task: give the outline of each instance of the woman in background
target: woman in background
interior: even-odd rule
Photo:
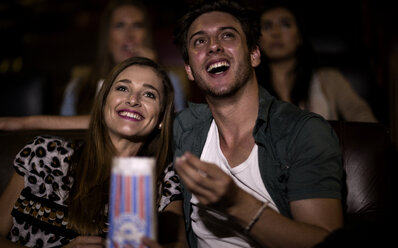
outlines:
[[[60,114],[65,116],[89,114],[92,106],[93,100],[97,93],[103,80],[112,67],[128,58],[137,56],[142,57],[146,57],[156,61],[157,56],[152,43],[151,26],[148,11],[144,3],[138,0],[117,0],[111,2],[106,6],[101,19],[99,37],[98,49],[96,61],[92,67],[88,66],[78,66],[72,69],[72,78],[65,90],[63,101],[61,105]],[[176,111],[178,111],[185,107],[185,99],[180,80],[174,73],[169,72],[169,76],[171,80],[176,93],[175,100]]]
[[[150,59],[135,57],[124,61],[112,70],[95,99],[85,142],[79,143],[63,139],[59,137],[39,136],[32,142],[26,145],[16,157],[14,167],[16,171],[0,199],[0,247],[13,247],[17,244],[30,247],[66,246],[71,247],[82,245],[104,246],[104,238],[108,228],[107,223],[111,162],[113,157],[147,156],[156,158],[156,175],[159,180],[158,212],[173,213],[176,217],[181,211],[181,199],[169,199],[170,194],[163,194],[163,185],[168,185],[167,192],[179,190],[179,179],[170,168],[172,159],[171,148],[171,134],[174,109],[173,88],[166,72]],[[166,227],[159,232],[168,232],[172,241],[184,245],[185,239],[183,223],[180,224],[182,236]],[[144,239],[153,245],[154,241]]]
[[[21,130],[44,129],[84,129],[88,127],[90,117],[89,115],[93,102],[105,76],[111,69],[115,65],[130,57],[139,56],[146,57],[156,61],[156,54],[152,46],[152,40],[148,13],[145,5],[140,0],[116,0],[109,3],[104,12],[101,23],[98,51],[98,56],[96,63],[93,67],[87,66],[74,67],[72,74],[72,79],[65,89],[63,101],[61,106],[60,115],[39,115],[16,117],[0,117],[0,130]],[[182,110],[185,106],[185,96],[181,86],[181,82],[177,75],[170,70],[168,74],[173,86],[175,94],[175,111]]]
[[[261,58],[262,62],[256,69],[256,73],[260,83],[272,94],[281,100],[293,103],[303,109],[320,114],[327,120],[335,120],[342,119],[348,121],[377,122],[368,103],[357,94],[350,84],[337,69],[329,68],[322,68],[316,69],[314,65],[312,48],[309,41],[303,25],[303,21],[293,7],[287,3],[282,1],[275,1],[266,6],[260,14],[261,28],[260,49],[262,54]]]

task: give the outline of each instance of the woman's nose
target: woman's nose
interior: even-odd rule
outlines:
[[[125,36],[129,39],[134,39],[134,38],[136,35],[136,31],[134,27],[127,27],[125,31]]]
[[[133,94],[129,96],[126,100],[126,104],[130,106],[140,106],[141,104],[139,96],[135,94]]]
[[[281,33],[281,26],[278,24],[274,25],[273,25],[271,30],[271,34],[274,35],[280,35]]]

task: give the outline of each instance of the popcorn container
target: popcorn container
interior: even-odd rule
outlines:
[[[154,172],[155,166],[155,159],[144,157],[115,157],[113,160],[110,184],[109,219],[109,232],[107,238],[107,248],[115,248],[132,247],[136,248],[145,246],[140,241],[143,235],[153,239],[156,238],[156,224],[155,188],[155,176]]]

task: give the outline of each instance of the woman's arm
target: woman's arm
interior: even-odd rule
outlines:
[[[11,212],[15,203],[17,200],[23,188],[24,184],[24,178],[16,173],[14,173],[8,185],[0,197],[0,247],[23,247],[12,242],[6,238],[12,226],[12,219]]]
[[[354,89],[346,78],[337,69],[324,69],[319,71],[320,80],[327,96],[336,104],[337,110],[342,116],[345,121],[372,122],[378,122],[370,106]]]
[[[146,238],[143,239],[144,244],[152,248],[162,247],[164,248],[171,247],[180,248],[184,247],[188,247],[185,230],[183,213],[182,204],[182,200],[177,200],[169,203],[161,213],[159,213],[159,227],[158,240],[161,246],[153,240]]]

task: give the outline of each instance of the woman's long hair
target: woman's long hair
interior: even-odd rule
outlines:
[[[117,154],[110,138],[104,117],[104,108],[108,94],[117,76],[125,69],[132,66],[143,66],[152,68],[162,80],[164,90],[164,94],[159,121],[163,123],[161,129],[155,128],[136,156],[148,156],[155,157],[157,162],[156,172],[159,177],[167,164],[171,163],[172,157],[171,143],[172,135],[172,125],[174,110],[174,93],[172,85],[166,72],[158,64],[147,58],[134,57],[126,60],[115,67],[106,79],[94,102],[89,126],[85,144],[81,150],[72,159],[69,175],[73,178],[73,184],[68,199],[69,208],[68,213],[68,218],[69,226],[81,235],[97,235],[102,232],[105,226],[106,218],[106,207],[109,197],[109,188],[112,158]]]
[[[144,17],[144,26],[147,31],[146,40],[147,47],[153,47],[152,41],[150,19],[146,6],[141,0],[115,0],[110,2],[105,8],[100,21],[100,27],[99,32],[96,63],[93,66],[88,74],[81,78],[81,80],[76,88],[76,92],[77,97],[76,108],[77,114],[86,114],[90,113],[96,93],[97,93],[98,83],[100,79],[104,79],[105,77],[115,65],[115,62],[109,48],[109,36],[111,19],[114,11],[121,6],[133,6],[142,12]]]
[[[303,18],[299,14],[298,9],[291,3],[284,1],[271,1],[264,7],[260,13],[262,15],[269,11],[280,7],[286,9],[294,16],[301,38],[301,44],[299,45],[295,54],[296,58],[296,62],[295,67],[292,72],[294,76],[293,88],[290,93],[290,98],[293,104],[298,105],[303,104],[306,108],[308,104],[309,90],[310,84],[315,68],[313,49],[309,39]],[[276,97],[278,97],[272,86],[272,77],[270,69],[270,59],[261,51],[261,63],[256,69],[256,75],[260,84],[272,94]]]

